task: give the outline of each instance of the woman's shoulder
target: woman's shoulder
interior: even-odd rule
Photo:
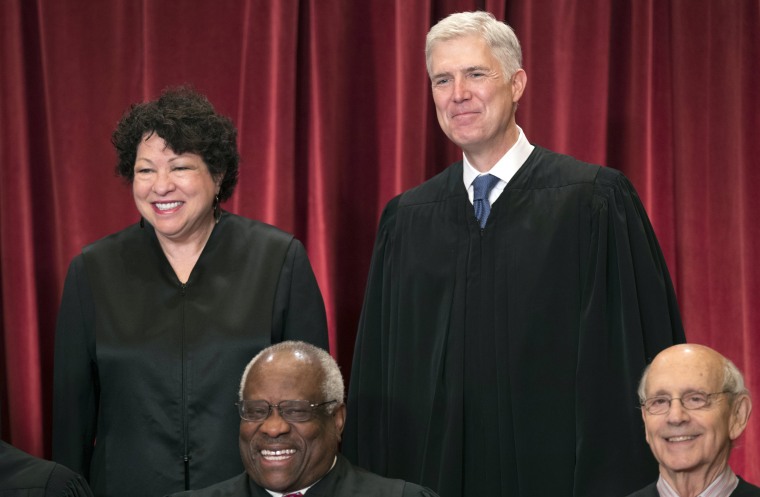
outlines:
[[[112,233],[84,246],[82,250],[83,254],[107,252],[119,247],[123,247],[125,243],[132,243],[145,238],[145,229],[152,231],[152,228],[147,224],[141,227],[141,223],[135,223],[119,231]]]
[[[224,212],[222,218],[219,223],[220,230],[223,234],[237,238],[242,238],[260,241],[264,240],[288,244],[293,240],[294,235],[277,227],[267,223],[226,212]]]

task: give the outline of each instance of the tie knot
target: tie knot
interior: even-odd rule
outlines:
[[[492,174],[485,174],[477,177],[473,182],[473,187],[474,193],[473,200],[487,200],[490,192],[500,179]]]
[[[294,493],[284,494],[283,497],[300,497],[304,495],[300,492],[296,492],[298,493]]]

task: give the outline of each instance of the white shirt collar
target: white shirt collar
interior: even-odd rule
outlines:
[[[728,464],[725,469],[718,475],[708,487],[698,494],[698,497],[729,497],[737,487],[739,482],[738,478]],[[661,474],[656,485],[660,497],[680,497],[676,491]]]
[[[517,141],[507,152],[488,172],[488,173],[498,177],[500,181],[494,188],[490,197],[491,204],[497,198],[506,185],[525,162],[532,152],[535,147],[529,143],[526,136],[521,128],[517,126],[519,133]],[[472,203],[473,194],[472,183],[477,176],[483,174],[472,166],[465,155],[463,153],[463,180],[465,188],[467,188],[470,200]]]

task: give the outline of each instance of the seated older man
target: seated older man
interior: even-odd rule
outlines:
[[[173,495],[199,497],[280,496],[362,496],[437,497],[435,493],[417,485],[378,476],[355,467],[337,452],[345,421],[344,384],[339,368],[328,352],[306,343],[289,341],[277,344],[263,350],[247,366],[241,379],[239,410],[241,419],[239,442],[241,455],[246,472],[236,477],[201,490],[181,492]]]
[[[647,441],[659,464],[660,474],[658,481],[628,497],[691,497],[696,496],[725,497],[760,496],[760,488],[750,484],[735,475],[728,464],[732,442],[740,436],[746,427],[752,407],[750,395],[745,387],[742,375],[732,362],[708,347],[692,344],[681,344],[666,349],[659,353],[644,372],[639,385],[639,394]]]

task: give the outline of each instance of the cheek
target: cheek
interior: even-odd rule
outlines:
[[[136,198],[140,198],[145,196],[145,191],[146,189],[143,181],[133,181],[132,186],[133,196]]]
[[[243,443],[248,444],[256,432],[257,428],[256,424],[250,423],[241,424],[239,431],[239,435],[240,443],[243,444]]]
[[[436,108],[436,110],[439,115],[443,113],[447,105],[448,101],[448,97],[443,94],[439,92],[434,92],[433,95],[434,104]]]

